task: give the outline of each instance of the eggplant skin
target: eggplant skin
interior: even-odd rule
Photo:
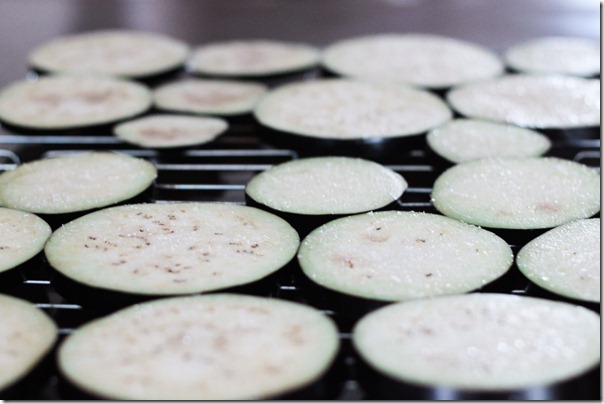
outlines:
[[[254,297],[235,294],[216,294],[160,299],[130,307],[84,325],[69,336],[59,348],[57,356],[60,369],[69,382],[85,392],[105,398],[124,399],[260,399],[279,397],[295,397],[328,395],[330,390],[316,385],[329,377],[340,347],[337,325],[320,311],[304,305],[277,299]],[[95,373],[99,367],[108,372],[100,377]],[[126,366],[122,361],[124,355],[129,357]],[[133,343],[139,348],[132,352]]]
[[[279,148],[290,149],[298,152],[301,157],[322,156],[335,156],[358,157],[380,162],[392,161],[399,157],[407,151],[425,146],[425,140],[426,132],[398,137],[381,137],[350,139],[322,138],[282,131],[265,125],[256,119],[256,123],[259,127],[258,133],[260,138],[267,143]]]
[[[123,154],[108,152],[93,152],[38,160],[23,164],[11,171],[0,174],[0,204],[12,208],[43,215],[45,220],[53,217],[59,221],[70,218],[59,216],[88,211],[125,202],[139,196],[147,198],[157,175],[157,169],[151,162]]]
[[[19,132],[28,131],[32,133],[43,131],[50,134],[69,134],[74,129],[82,129],[83,133],[94,132],[114,123],[141,115],[152,107],[152,93],[146,86],[128,80],[106,77],[67,74],[44,76],[33,82],[23,81],[15,82],[0,93],[0,121],[10,129]]]

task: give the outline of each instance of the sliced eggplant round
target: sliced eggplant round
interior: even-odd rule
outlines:
[[[539,37],[515,45],[506,50],[504,57],[506,64],[515,71],[527,73],[548,74],[561,74],[584,77],[594,77],[600,74],[600,47],[598,42],[586,38],[570,37]]]
[[[131,307],[81,327],[68,337],[58,351],[58,362],[61,370],[72,383],[91,394],[105,398],[131,400],[244,400],[273,398],[302,388],[318,380],[328,370],[338,350],[339,343],[337,329],[331,320],[320,312],[303,305],[281,300],[230,294],[162,299]]]
[[[224,42],[210,43],[195,49],[189,61],[188,66],[193,73],[212,76],[249,78],[269,76],[296,72],[314,67],[319,64],[319,53],[318,49],[307,44],[258,39],[236,40]]]
[[[463,83],[495,77],[503,73],[504,66],[497,54],[476,44],[448,37],[420,34],[385,34],[348,39],[334,43],[324,50],[322,64],[329,71],[344,76],[391,83],[402,83],[427,88],[441,90]]]
[[[600,359],[600,317],[595,313],[582,307],[548,300],[500,294],[471,294],[456,296],[449,296],[394,304],[367,315],[355,327],[353,333],[353,345],[367,363],[380,374],[400,383],[436,389],[482,393],[513,392],[534,388],[536,393],[560,382],[579,376],[596,367]],[[575,391],[573,395],[577,398],[581,393]],[[393,394],[391,390],[381,394]]]
[[[45,253],[50,265],[66,277],[87,286],[131,294],[150,295],[173,295],[213,291],[246,284],[262,279],[282,268],[295,256],[300,239],[293,228],[279,217],[255,208],[228,204],[204,203],[170,203],[129,205],[110,208],[92,213],[70,222],[53,233],[45,247]]]
[[[379,164],[367,160],[343,157],[318,157],[295,160],[280,164],[254,177],[246,186],[246,194],[256,202],[278,211],[304,215],[335,215],[359,213],[382,208],[397,200],[407,188],[407,183],[401,175]]]
[[[248,205],[255,206],[280,216],[293,226],[302,237],[306,236],[310,231],[329,221],[345,215],[392,208],[407,188],[407,183],[401,175],[377,163],[357,158],[339,157],[314,157],[295,160],[280,164],[255,176],[246,186],[246,200]]]
[[[176,112],[208,115],[229,116],[249,114],[267,91],[267,87],[262,84],[231,80],[188,79],[163,85],[154,91],[154,98],[155,106],[161,110]]]
[[[7,295],[0,295],[0,394],[30,373],[35,367],[52,348],[57,338],[58,331],[56,326],[52,320],[32,303]]]
[[[304,142],[318,150],[322,149],[321,144],[329,146],[325,149],[339,154],[359,142],[370,148],[384,141],[415,138],[422,137],[429,130],[442,124],[451,118],[452,114],[448,107],[436,96],[427,92],[400,85],[388,85],[341,79],[324,79],[311,82],[296,83],[282,86],[272,91],[261,100],[253,112],[258,122],[269,130],[274,132],[274,136],[268,140],[305,148]]]
[[[87,73],[112,75],[133,78],[144,78],[161,74],[174,70],[182,66],[189,54],[189,47],[183,42],[157,33],[122,30],[107,30],[80,33],[58,38],[42,45],[36,49],[30,54],[29,59],[31,66],[38,70],[55,73]]]
[[[298,259],[303,272],[312,281],[326,288],[346,295],[381,301],[396,301],[462,293],[480,288],[504,274],[510,267],[513,261],[512,251],[505,241],[488,231],[439,215],[425,213],[390,211],[352,216],[332,221],[311,232],[302,242],[298,255]]]
[[[114,128],[114,134],[122,140],[146,148],[171,148],[200,145],[210,142],[228,129],[228,123],[224,120],[219,118],[172,115],[153,115],[122,123]]]
[[[108,124],[136,116],[148,110],[152,103],[152,94],[144,85],[124,80],[105,77],[74,75],[58,75],[39,78],[36,82],[23,81],[17,82],[4,89],[0,94],[0,120],[4,123],[16,128],[23,128],[33,130],[49,130],[53,131],[91,127]]]
[[[437,210],[450,217],[480,226],[501,229],[548,229],[578,219],[590,217],[600,211],[600,175],[594,170],[584,165],[572,161],[555,158],[494,158],[459,164],[449,169],[439,176],[433,185],[432,200]]]
[[[157,171],[153,164],[145,160],[118,153],[94,152],[38,160],[20,165],[16,169],[0,174],[0,205],[33,213],[53,215],[84,211],[107,206],[128,200],[140,194],[151,186],[157,175]]]
[[[426,138],[428,146],[438,155],[450,162],[457,163],[486,158],[495,157],[537,157],[542,155],[550,149],[551,145],[549,138],[535,131],[507,124],[471,119],[456,119],[430,131]]]
[[[540,236],[525,245],[519,252],[516,259],[517,265],[521,272],[534,283],[555,294],[579,300],[593,302],[600,302],[601,285],[600,278],[600,246],[600,218],[592,219],[578,220],[555,228]]]
[[[464,117],[484,119],[513,124],[518,126],[544,130],[579,129],[600,127],[600,80],[550,75],[509,75],[487,81],[464,85],[450,91],[446,97],[452,108]]]
[[[0,208],[0,273],[13,269],[26,262],[35,256],[43,250],[45,242],[51,234],[51,228],[44,220],[33,214],[17,210],[4,208]]]

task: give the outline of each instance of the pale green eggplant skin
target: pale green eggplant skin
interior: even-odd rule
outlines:
[[[361,319],[353,329],[353,345],[364,361],[378,373],[394,381],[424,388],[437,388],[476,394],[517,393],[527,389],[539,389],[579,377],[597,366],[600,360],[600,316],[591,310],[576,305],[531,297],[501,294],[475,293],[396,303],[373,312]]]
[[[104,76],[76,74],[43,76],[33,82],[25,81],[15,82],[0,92],[0,121],[12,127],[32,131],[48,131],[52,133],[77,129],[85,130],[111,124],[143,114],[152,106],[152,93],[146,86],[127,80]]]
[[[58,350],[58,363],[61,371],[71,383],[93,396],[112,399],[221,400],[269,399],[289,394],[317,381],[328,371],[339,349],[338,331],[334,322],[318,310],[302,304],[271,298],[222,293],[160,299],[127,308],[84,325],[67,338]],[[105,369],[99,376],[98,369]]]
[[[0,174],[0,206],[46,215],[57,215],[81,212],[113,205],[132,199],[151,187],[157,176],[157,171],[154,164],[144,159],[133,157],[126,154],[110,152],[91,152],[36,160],[19,165],[15,169]]]
[[[539,157],[537,158],[493,158],[462,163],[448,169],[437,178],[433,186],[432,201],[437,210],[447,216],[469,223],[488,228],[521,230],[548,229],[579,219],[588,218],[600,211],[600,174],[595,170],[585,165],[568,160],[551,157]]]
[[[600,245],[600,236],[601,222],[599,218],[577,220],[555,228],[534,239],[522,247],[516,258],[516,263],[520,271],[532,282],[554,294],[582,301],[600,303],[601,283],[600,264],[601,260]]]
[[[309,280],[325,288],[349,296],[351,302],[356,298],[387,302],[428,298],[443,295],[466,293],[483,287],[504,275],[513,263],[513,253],[505,241],[489,231],[440,215],[426,213],[393,211],[382,211],[350,216],[334,220],[314,230],[303,240],[298,255],[298,261],[303,272]]]
[[[45,246],[45,255],[50,265],[64,276],[84,286],[133,295],[158,296],[213,292],[258,281],[278,271],[291,261],[299,247],[299,235],[289,224],[279,217],[255,208],[225,203],[189,202],[191,203],[143,204],[125,205],[103,209],[78,218],[55,231]]]
[[[58,338],[58,328],[52,319],[40,309],[30,302],[8,295],[0,294],[0,395],[4,391],[11,388],[30,373],[50,351]]]
[[[13,269],[26,262],[42,251],[47,240],[51,234],[51,228],[45,221],[36,215],[30,213],[17,210],[0,207],[0,240],[2,240],[0,247],[0,274],[6,271]]]

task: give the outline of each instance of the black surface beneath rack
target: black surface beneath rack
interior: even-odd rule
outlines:
[[[256,174],[276,164],[298,158],[298,154],[293,150],[275,149],[259,140],[256,128],[251,124],[234,126],[216,141],[203,147],[171,152],[136,149],[110,136],[24,136],[0,132],[0,172],[13,169],[18,164],[40,158],[94,150],[114,150],[148,159],[158,167],[158,177],[153,187],[151,202],[162,203],[172,201],[216,201],[244,204],[244,185]],[[41,256],[26,265],[22,271],[23,282],[2,292],[28,300],[49,314],[59,326],[60,340],[82,324],[103,314],[61,296],[51,281],[51,272]],[[401,150],[400,154],[382,163],[405,177],[410,187],[397,203],[400,210],[436,212],[430,201],[431,186],[443,169],[435,166],[425,146],[410,150]],[[337,386],[338,394],[324,399],[354,400],[359,399],[373,399],[360,387],[358,359],[350,344],[351,322],[342,320],[340,313],[330,307],[317,307],[334,319],[341,329],[342,353],[334,366],[339,367],[344,376]],[[595,139],[555,140],[549,155],[572,160],[599,169],[600,165],[600,139]],[[40,369],[41,385],[40,389],[27,389],[14,399],[34,400],[43,399],[59,400],[73,398],[60,387],[65,383],[55,366],[53,352],[46,366]],[[511,267],[509,276],[513,280],[493,292],[543,297],[543,293],[522,276],[516,267]],[[284,276],[268,295],[277,298],[310,304],[304,290],[297,285],[294,277]],[[600,399],[599,377],[593,383],[593,399]],[[515,252],[524,244],[518,240],[507,240]],[[545,296],[552,299],[563,300],[552,296]]]

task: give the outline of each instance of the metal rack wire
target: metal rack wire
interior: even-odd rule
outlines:
[[[152,161],[158,169],[158,177],[153,187],[151,202],[162,203],[173,201],[217,201],[245,204],[245,185],[254,175],[277,164],[298,158],[298,154],[294,150],[275,149],[259,140],[252,126],[234,127],[209,146],[171,152],[138,149],[126,144],[111,136],[23,136],[0,132],[0,172],[14,169],[18,164],[40,158],[97,150],[113,150],[141,157]],[[71,331],[99,314],[60,295],[55,289],[51,280],[51,272],[41,256],[23,268],[23,283],[5,292],[30,301],[50,315],[58,325],[61,338]],[[418,148],[412,150],[402,151],[395,161],[389,161],[385,165],[402,174],[409,184],[409,188],[398,202],[400,210],[409,210],[435,212],[430,200],[433,183],[442,170],[434,165],[427,150]],[[336,365],[343,369],[344,376],[336,397],[325,397],[345,400],[370,399],[359,386],[356,364],[357,358],[350,346],[350,328],[339,323],[338,312],[328,307],[320,307],[326,314],[333,317],[340,326],[343,352]],[[600,169],[600,139],[595,139],[555,141],[549,155],[570,159]],[[59,400],[68,398],[60,390],[61,377],[56,367],[50,366],[44,375],[43,386],[37,391],[30,391],[25,399],[48,399]],[[270,295],[278,298],[306,303],[306,297],[293,279],[283,278]],[[529,281],[501,293],[526,294],[529,287]],[[516,251],[521,245],[513,240],[508,240]]]

